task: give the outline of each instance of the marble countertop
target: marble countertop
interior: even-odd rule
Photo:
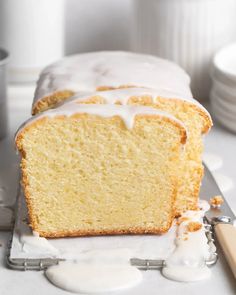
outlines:
[[[18,160],[15,153],[13,140],[16,129],[22,122],[30,116],[30,110],[35,84],[28,86],[11,86],[8,90],[8,100],[9,130],[8,135],[5,139],[0,141],[0,211],[3,204],[10,206],[14,204],[18,180],[18,172],[17,174]],[[48,283],[42,272],[32,271],[24,272],[7,269],[5,263],[5,259],[7,244],[11,234],[9,231],[0,231],[0,294],[4,295],[8,294],[12,295],[45,294],[69,294],[69,293],[59,289]],[[236,212],[236,158],[235,154],[236,146],[236,135],[232,134],[215,123],[213,129],[205,139],[205,149],[206,153],[212,153],[220,156],[223,160],[223,164],[217,172],[229,177],[233,182],[234,186],[224,194],[232,209]],[[161,290],[158,294],[175,294],[184,292],[186,294],[228,294],[226,295],[236,294],[236,284],[234,279],[223,258],[222,257],[213,271],[213,280],[188,284],[168,281],[168,284],[164,282],[167,287],[160,286]],[[118,293],[120,294],[157,294],[157,290],[153,291],[152,283],[155,278],[155,273],[153,270],[150,274],[144,272],[144,278],[148,283],[133,289]]]

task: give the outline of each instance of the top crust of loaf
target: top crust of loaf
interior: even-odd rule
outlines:
[[[50,65],[43,70],[39,78],[34,98],[34,104],[44,97],[49,96],[62,91],[72,91],[76,93],[80,91],[93,92],[99,90],[105,89],[107,86],[111,88],[117,88],[125,86],[133,86],[154,88],[159,87],[163,89],[168,89],[173,90],[185,97],[192,97],[189,86],[190,79],[186,72],[176,64],[170,61],[149,55],[118,51],[100,51],[80,54],[72,56],[66,57],[59,61]]]

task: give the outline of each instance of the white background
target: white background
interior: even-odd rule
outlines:
[[[81,52],[101,50],[129,50],[130,46],[130,37],[132,29],[132,6],[133,0],[66,0],[66,18],[65,41],[65,51],[66,55]]]

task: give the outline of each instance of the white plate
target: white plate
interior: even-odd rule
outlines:
[[[236,100],[235,103],[230,103],[223,98],[223,97],[213,91],[212,91],[210,96],[212,104],[216,104],[217,105],[221,108],[226,112],[233,116],[235,116],[235,120],[236,118]]]
[[[226,100],[230,103],[236,103],[236,82],[234,86],[235,87],[229,87],[229,86],[224,84],[216,79],[213,80],[213,85],[212,90],[213,92],[218,94],[219,96],[224,98],[224,100]]]
[[[213,76],[215,76],[221,81],[229,85],[233,85],[236,81],[236,43],[233,43],[223,48],[216,53],[213,59],[213,65],[214,69],[213,72]]]

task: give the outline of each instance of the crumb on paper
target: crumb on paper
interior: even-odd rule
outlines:
[[[180,217],[179,219],[178,217],[177,225],[180,225],[182,222],[187,221],[190,219],[187,217]]]
[[[185,241],[188,240],[188,232],[186,230],[183,234],[182,238],[184,242]]]
[[[216,208],[220,207],[223,203],[224,201],[221,195],[219,195],[212,197],[210,200],[210,205],[215,208]]]
[[[189,222],[187,226],[187,230],[190,232],[194,232],[200,230],[202,228],[202,224],[199,222]]]

